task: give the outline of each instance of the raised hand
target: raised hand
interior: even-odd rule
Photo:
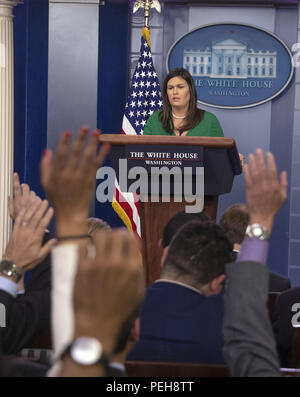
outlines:
[[[4,254],[4,258],[12,260],[18,267],[20,271],[24,273],[26,271],[33,268],[45,258],[57,241],[54,239],[49,240],[43,247],[42,244],[45,231],[52,217],[54,212],[52,208],[48,208],[48,200],[41,201],[37,196],[28,208],[23,207],[16,218],[12,234]]]
[[[83,232],[83,224],[88,216],[89,210],[95,187],[97,170],[102,164],[109,150],[109,145],[103,145],[97,155],[99,131],[94,131],[88,144],[84,146],[87,139],[88,129],[84,127],[80,131],[72,146],[70,144],[70,138],[71,134],[68,132],[64,132],[54,155],[50,150],[46,150],[42,159],[41,166],[41,181],[47,196],[54,207],[57,219],[57,234],[61,236],[64,234],[78,234]]]
[[[257,149],[255,154],[249,154],[248,164],[244,166],[244,175],[246,187],[246,200],[250,215],[250,224],[258,223],[261,224],[271,231],[274,217],[279,210],[286,199],[287,195],[287,187],[288,185],[286,172],[282,172],[278,178],[276,163],[272,153],[266,153],[265,157],[262,149]]]
[[[15,221],[22,208],[27,208],[36,200],[36,196],[35,192],[30,190],[30,187],[26,184],[20,184],[19,175],[16,173],[14,173],[13,178],[13,196],[9,196],[8,201],[8,207],[11,218]]]
[[[140,259],[138,245],[135,239],[128,231],[118,230],[110,233],[102,232],[95,235],[96,259],[89,259],[86,248],[81,248],[74,290],[75,337],[84,336],[93,336],[100,340],[106,350],[107,355],[113,353],[120,330],[125,321],[136,312],[143,299],[145,291],[145,284],[142,265]]]

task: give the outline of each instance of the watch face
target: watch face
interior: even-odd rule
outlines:
[[[256,226],[252,228],[252,232],[255,237],[259,237],[263,235],[264,233],[264,229],[263,231],[262,227],[258,226]]]
[[[2,260],[0,263],[0,273],[13,279],[13,281],[17,282],[21,279],[22,275],[22,274],[13,261],[9,260]]]
[[[76,339],[71,348],[70,352],[73,359],[76,362],[83,365],[92,365],[98,362],[102,355],[102,346],[100,342],[96,338],[88,337],[81,337]]]
[[[252,237],[258,238],[261,240],[269,240],[271,236],[271,233],[260,224],[253,224],[247,226],[246,233],[245,233],[247,237],[254,238]]]

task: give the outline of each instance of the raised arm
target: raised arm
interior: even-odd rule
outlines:
[[[227,279],[225,290],[225,311],[223,331],[224,335],[224,346],[223,351],[225,360],[232,376],[280,376],[280,368],[278,356],[266,305],[268,289],[268,270],[265,264],[253,260],[265,259],[265,254],[261,254],[261,245],[266,243],[268,249],[268,237],[272,230],[274,217],[286,199],[287,193],[287,177],[284,171],[278,179],[275,160],[271,153],[266,153],[266,161],[262,150],[258,149],[255,154],[249,156],[249,164],[244,166],[244,173],[246,188],[247,205],[250,213],[250,225],[257,225],[253,230],[261,231],[261,235],[256,237],[249,232],[242,245],[240,257],[241,261],[227,265],[226,273]]]

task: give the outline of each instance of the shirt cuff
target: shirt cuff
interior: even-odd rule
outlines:
[[[58,357],[70,342],[72,339],[74,331],[73,295],[73,290],[74,282],[77,270],[78,250],[78,244],[62,244],[53,248],[51,253],[52,267],[52,290],[51,294],[52,310],[52,336],[54,352],[54,356]]]
[[[258,238],[252,238],[246,237],[243,241],[240,252],[237,259],[237,262],[244,261],[250,261],[259,262],[265,264],[267,263],[267,259],[269,244],[269,242],[265,240],[261,240]]]
[[[0,289],[8,293],[14,297],[16,297],[18,293],[18,284],[13,281],[8,279],[8,278],[1,276],[0,277]]]

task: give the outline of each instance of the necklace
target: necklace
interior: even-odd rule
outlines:
[[[187,116],[176,116],[172,111],[172,116],[176,119],[183,119]]]

